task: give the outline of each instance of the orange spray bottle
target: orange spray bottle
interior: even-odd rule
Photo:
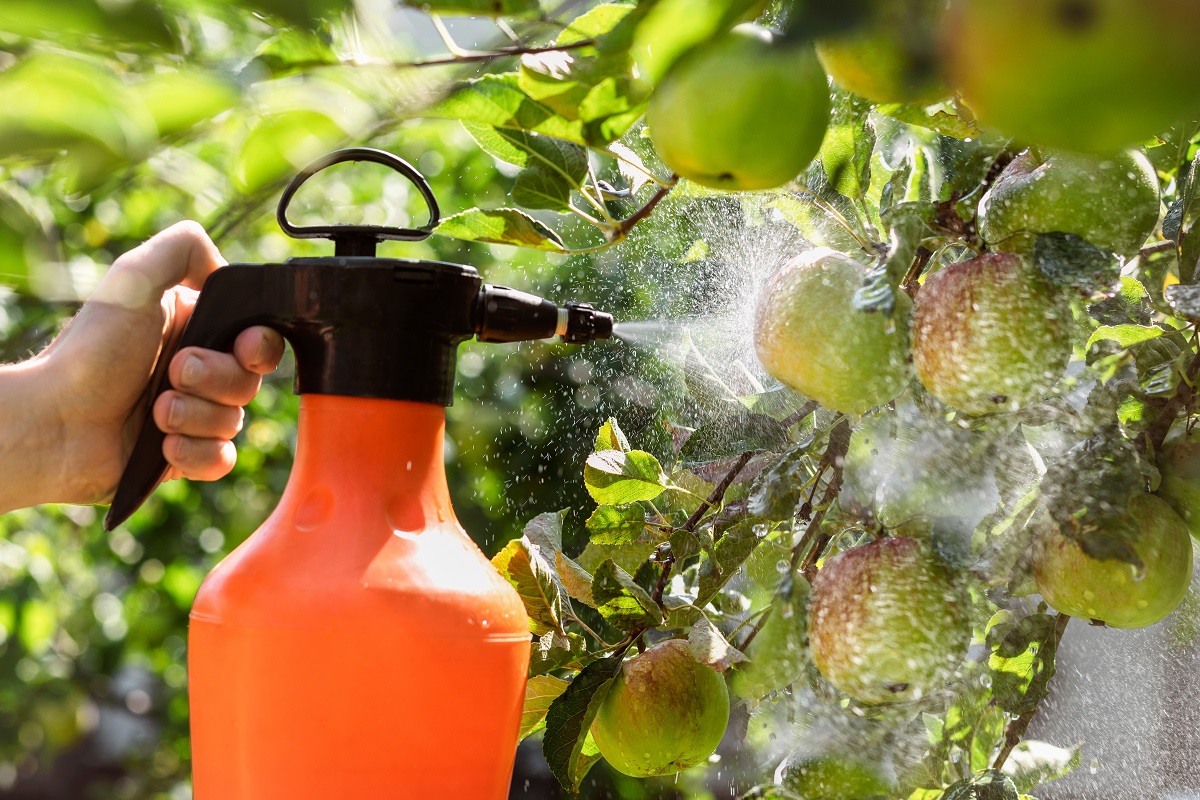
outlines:
[[[293,259],[282,264],[229,265],[210,276],[178,345],[228,349],[243,328],[263,323],[281,331],[296,353],[296,390],[302,394],[295,465],[280,503],[262,527],[211,572],[195,598],[189,634],[189,677],[196,800],[385,800],[393,797],[499,800],[508,795],[531,639],[522,602],[460,527],[451,508],[443,463],[444,407],[452,401],[455,348],[473,334],[483,341],[518,341],[555,336],[579,343],[612,335],[612,317],[583,304],[557,305],[525,293],[487,285],[471,266],[374,257],[379,239],[417,240],[427,237],[439,219],[436,201],[425,179],[404,161],[381,151],[355,147],[328,155],[297,175],[282,197],[278,217],[285,232],[296,238],[333,238],[335,257]],[[430,222],[414,229],[343,226],[296,228],[286,218],[287,205],[299,186],[318,170],[345,161],[372,161],[390,166],[414,182],[429,205]],[[105,523],[112,530],[143,502],[165,473],[161,432],[147,420]]]

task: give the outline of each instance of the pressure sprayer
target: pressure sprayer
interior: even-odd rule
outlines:
[[[270,325],[287,339],[296,355],[296,391],[302,395],[294,469],[278,506],[262,527],[211,571],[194,601],[189,632],[189,674],[195,794],[199,800],[385,800],[390,797],[495,800],[508,796],[531,643],[523,602],[460,527],[450,504],[443,455],[445,408],[452,403],[456,347],[473,335],[484,342],[514,342],[559,336],[575,344],[612,336],[613,317],[584,304],[557,305],[527,293],[485,284],[472,266],[374,256],[379,240],[417,241],[428,237],[439,220],[438,206],[426,179],[404,160],[383,151],[356,147],[327,155],[297,174],[281,197],[277,217],[284,232],[295,238],[330,238],[337,244],[334,257],[295,258],[280,264],[237,264],[218,269],[208,278],[180,341],[159,359],[164,365],[178,347],[197,346],[228,351],[239,332],[252,325]],[[347,160],[383,163],[413,182],[429,207],[427,225],[406,229],[360,225],[296,227],[287,220],[287,206],[299,187],[316,172]],[[163,433],[147,418],[104,524],[110,531],[137,509],[164,476]]]

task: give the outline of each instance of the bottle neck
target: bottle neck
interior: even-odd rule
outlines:
[[[445,409],[439,405],[407,401],[314,394],[301,397],[296,455],[290,484],[327,485],[337,497],[379,498],[393,528],[415,530],[427,525],[453,519],[444,465]]]

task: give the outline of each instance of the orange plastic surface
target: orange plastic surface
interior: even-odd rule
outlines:
[[[444,409],[435,405],[308,394],[302,400],[296,462],[281,504],[261,528],[214,569],[199,591],[191,616],[189,670],[195,795],[198,800],[380,800],[390,798],[450,798],[499,800],[508,796],[531,640],[522,602],[458,525],[449,501],[443,464]]]

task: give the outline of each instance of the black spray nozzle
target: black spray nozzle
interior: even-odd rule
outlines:
[[[570,302],[561,311],[566,323],[560,323],[559,335],[565,343],[580,344],[601,339],[611,338],[613,334],[614,320],[612,314],[595,309],[591,304]]]
[[[502,286],[485,285],[481,289],[478,302],[476,329],[478,340],[484,342],[517,342],[560,336],[564,342],[579,344],[612,337],[613,315],[595,309],[587,303],[569,303],[561,308],[552,302],[531,294]]]

